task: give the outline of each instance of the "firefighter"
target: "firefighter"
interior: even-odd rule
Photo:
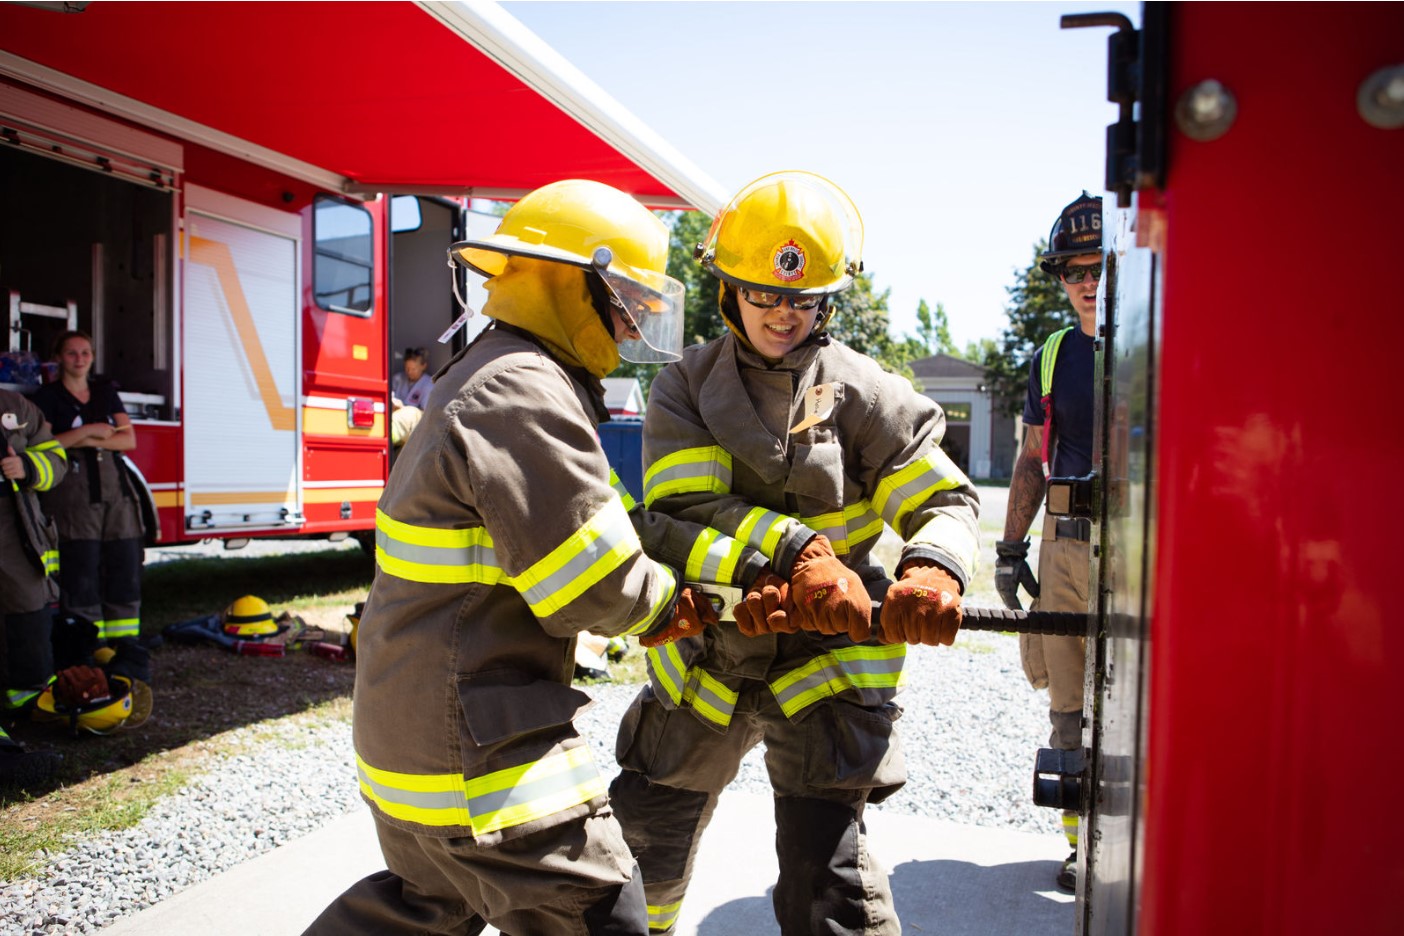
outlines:
[[[1094,340],[1097,312],[1097,291],[1102,269],[1102,200],[1084,192],[1058,214],[1039,264],[1044,273],[1060,281],[1078,321],[1052,334],[1032,358],[1023,413],[1024,437],[1012,474],[1003,540],[997,543],[996,588],[1009,609],[1021,609],[1018,587],[1023,584],[1039,610],[1087,612],[1089,607],[1090,520],[1044,516],[1036,580],[1027,562],[1029,543],[1026,536],[1043,501],[1047,476],[1083,477],[1092,471],[1094,404]],[[1066,750],[1081,750],[1086,651],[1083,637],[1020,635],[1020,649],[1026,675],[1034,689],[1049,689],[1050,746]],[[1078,832],[1078,812],[1065,811],[1061,822],[1072,851],[1055,876],[1058,887],[1075,893]]]
[[[727,579],[751,583],[766,567],[760,553],[696,527],[632,515],[598,441],[597,424],[608,417],[600,381],[624,357],[638,361],[676,360],[681,340],[682,285],[665,275],[668,240],[665,226],[631,197],[600,183],[570,179],[533,191],[507,211],[494,235],[453,245],[450,260],[486,277],[488,328],[437,374],[424,417],[396,462],[377,512],[377,573],[358,625],[353,734],[362,795],[370,805],[388,868],[352,886],[314,922],[308,933],[476,933],[488,922],[507,933],[645,934],[642,884],[608,802],[606,785],[572,719],[591,700],[571,684],[577,634],[632,635],[651,645],[694,632],[717,620],[680,577],[695,557]],[[640,530],[654,553],[670,566],[644,554]]]
[[[91,337],[77,330],[61,334],[54,345],[62,379],[39,388],[34,397],[70,458],[70,470],[63,482],[43,496],[44,510],[57,523],[59,532],[61,608],[65,619],[57,636],[60,667],[84,662],[102,642],[137,639],[140,628],[140,598],[143,555],[143,529],[136,494],[119,455],[136,447],[135,430],[112,382],[92,377],[94,351]]]
[[[754,583],[735,621],[649,652],[650,680],[623,719],[616,747],[621,770],[610,795],[643,872],[652,934],[674,932],[703,831],[746,752],[763,741],[775,802],[779,875],[772,899],[782,933],[885,934],[901,931],[886,876],[865,849],[864,808],[894,794],[907,779],[895,724],[906,644],[952,644],[977,552],[977,494],[940,447],[945,417],[935,402],[826,334],[837,296],[861,270],[862,223],[849,197],[829,181],[808,173],[783,171],[746,185],[716,216],[699,256],[702,267],[721,280],[720,310],[729,333],[685,352],[683,360],[664,369],[652,385],[644,426],[645,500],[648,509],[707,525],[761,550],[773,568]],[[870,555],[886,522],[905,539],[894,584]],[[883,601],[880,636],[871,617],[873,601]]]
[[[0,667],[0,705],[8,715],[31,704],[51,681],[54,671],[49,604],[59,597],[52,575],[58,564],[57,532],[40,510],[36,492],[51,490],[67,473],[66,454],[36,406],[17,392],[0,388],[0,433],[4,447],[0,470],[6,490],[0,494],[0,622],[3,626],[3,663]],[[46,781],[60,762],[57,754],[45,751],[27,751],[0,727],[0,786],[26,787]]]

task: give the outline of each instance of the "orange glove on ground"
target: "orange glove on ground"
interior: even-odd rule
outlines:
[[[800,628],[791,611],[789,582],[777,575],[767,564],[762,570],[745,594],[742,602],[736,605],[733,611],[738,630],[745,636],[754,637],[769,633],[796,633]]]
[[[871,635],[871,600],[859,576],[837,558],[827,537],[818,534],[803,549],[793,564],[790,581],[794,614],[801,629],[830,635],[846,634],[856,642],[866,641]]]
[[[82,665],[75,665],[60,671],[56,677],[53,690],[54,699],[68,708],[80,708],[95,701],[110,698],[110,692],[106,676],[102,670],[94,666]]]
[[[655,647],[671,643],[683,638],[700,634],[706,626],[715,625],[719,622],[718,614],[709,601],[703,595],[695,595],[690,587],[684,585],[675,606],[672,618],[666,627],[652,635],[640,639],[640,645],[647,647]]]
[[[930,560],[915,559],[908,562],[900,580],[889,587],[882,606],[880,639],[884,644],[906,643],[929,645],[952,645],[962,620],[961,595],[958,583],[950,574]]]

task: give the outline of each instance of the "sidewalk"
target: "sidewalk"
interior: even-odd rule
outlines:
[[[1066,936],[1074,930],[1073,898],[1055,890],[1053,880],[1067,847],[1062,837],[964,826],[874,810],[868,812],[869,847],[890,872],[895,900],[907,934],[939,933],[943,936],[986,936],[1017,933],[1021,936]],[[297,936],[328,903],[354,881],[384,867],[368,810],[361,808],[318,831],[247,862],[104,929],[112,936]],[[681,936],[778,936],[768,893],[776,877],[771,800],[765,795],[725,793],[708,830],[677,932]]]

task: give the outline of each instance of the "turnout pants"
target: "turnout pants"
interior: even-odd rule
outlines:
[[[477,936],[489,922],[507,936],[643,936],[647,933],[641,880],[613,815],[601,813],[490,846],[480,846],[470,838],[445,838],[417,835],[375,817],[376,829],[388,869],[368,876],[345,891],[305,930],[305,936],[392,936],[396,934],[451,934]]]
[[[689,709],[667,709],[647,686],[636,698],[621,724],[616,753],[623,770],[611,786],[611,801],[643,874],[651,934],[674,933],[701,840],[723,789],[735,777],[745,753],[764,740],[765,762],[775,795],[776,845],[780,874],[773,893],[774,910],[783,936],[807,934],[885,936],[901,933],[886,873],[867,852],[864,805],[884,799],[905,783],[905,767],[892,722],[900,710],[894,704],[875,710],[832,699],[817,703],[792,722],[780,710],[767,684],[749,680],[739,695],[729,728],[723,733],[704,725]]]
[[[138,507],[126,490],[113,455],[101,452],[99,459],[71,458],[69,474],[56,490],[43,495],[44,511],[55,519],[59,532],[61,607],[64,614],[94,629],[94,641],[140,636],[140,587],[143,558],[142,527]],[[94,462],[98,467],[96,483],[89,475]]]
[[[41,692],[55,672],[51,637],[52,615],[46,606],[56,595],[52,579],[44,573],[25,550],[22,537],[26,536],[16,513],[15,504],[8,491],[0,489],[0,692],[0,709],[13,709],[21,707]]]

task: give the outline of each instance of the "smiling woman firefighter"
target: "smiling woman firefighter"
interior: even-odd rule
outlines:
[[[776,917],[784,934],[896,934],[900,929],[886,877],[864,847],[863,807],[893,794],[907,779],[894,724],[906,644],[951,644],[961,620],[960,601],[977,556],[977,497],[969,481],[940,449],[945,417],[930,399],[826,334],[836,299],[861,271],[862,225],[854,205],[837,186],[811,173],[782,171],[746,185],[717,215],[697,258],[722,284],[720,310],[731,333],[688,351],[654,380],[644,424],[645,500],[650,510],[708,525],[761,551],[776,573],[756,581],[730,624],[649,651],[650,680],[623,721],[617,745],[622,771],[610,791],[627,840],[640,859],[653,934],[674,932],[700,840],[724,787],[736,776],[743,755],[762,741],[775,800],[780,876],[772,896]],[[894,584],[869,556],[886,522],[905,539]],[[873,601],[883,601],[880,636],[871,618]]]
[[[571,723],[591,699],[571,685],[577,634],[634,635],[647,645],[662,645],[716,622],[716,614],[683,583],[691,560],[713,554],[727,584],[749,585],[766,567],[762,555],[698,525],[644,516],[611,473],[596,428],[606,418],[601,380],[621,359],[660,362],[679,358],[683,289],[665,274],[668,238],[664,225],[633,198],[600,183],[569,179],[531,192],[506,213],[494,235],[452,246],[451,262],[487,277],[484,314],[494,322],[437,375],[422,419],[396,463],[377,510],[377,575],[359,622],[353,730],[361,793],[371,807],[388,869],[355,884],[321,914],[309,933],[477,933],[488,922],[505,933],[644,935],[647,931],[642,886],[588,745]]]

